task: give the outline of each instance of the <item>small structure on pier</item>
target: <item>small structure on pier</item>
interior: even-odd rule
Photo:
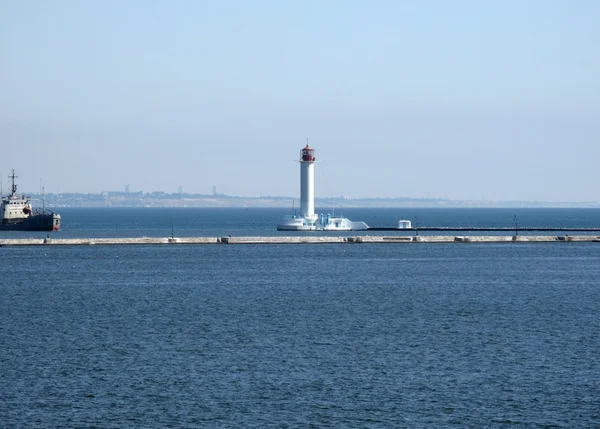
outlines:
[[[410,229],[412,228],[410,220],[399,220],[398,223],[398,229]]]

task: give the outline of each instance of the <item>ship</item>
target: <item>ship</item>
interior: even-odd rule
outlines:
[[[16,174],[15,176],[14,168],[9,176],[11,180],[11,194],[2,198],[2,202],[0,206],[0,231],[59,231],[61,222],[61,216],[50,211],[47,211],[44,204],[41,212],[37,210],[34,212],[29,198],[23,195],[19,196],[17,193],[17,186],[15,183]]]

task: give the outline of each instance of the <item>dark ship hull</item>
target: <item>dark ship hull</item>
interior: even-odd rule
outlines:
[[[16,219],[3,219],[0,223],[0,231],[58,231],[60,228],[60,215],[56,214],[33,214],[26,218]]]

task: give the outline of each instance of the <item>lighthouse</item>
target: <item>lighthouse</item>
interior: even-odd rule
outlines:
[[[336,217],[331,214],[315,214],[315,208],[314,204],[315,196],[315,183],[314,172],[316,157],[313,149],[307,144],[300,152],[300,210],[298,214],[288,215],[284,216],[277,225],[277,230],[282,231],[337,231],[368,230],[368,225],[363,222],[354,222],[342,217]]]
[[[314,176],[314,164],[316,159],[314,155],[314,150],[307,145],[300,151],[300,211],[299,215],[307,219],[316,219],[316,216],[314,212],[314,189],[315,185]]]

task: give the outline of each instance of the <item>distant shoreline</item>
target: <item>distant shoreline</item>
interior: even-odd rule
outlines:
[[[287,197],[242,197],[222,195],[204,195],[184,194],[108,192],[99,194],[66,193],[62,194],[47,194],[43,197],[39,194],[29,195],[35,207],[42,207],[42,197],[45,201],[46,207],[51,208],[71,207],[76,208],[150,208],[154,207],[193,208],[275,208],[289,210],[299,206],[299,198]],[[330,207],[335,209],[362,208],[517,208],[600,208],[600,201],[592,202],[558,202],[536,201],[460,201],[440,199],[412,198],[353,198],[336,197],[332,198],[315,198],[315,206],[320,207]]]

